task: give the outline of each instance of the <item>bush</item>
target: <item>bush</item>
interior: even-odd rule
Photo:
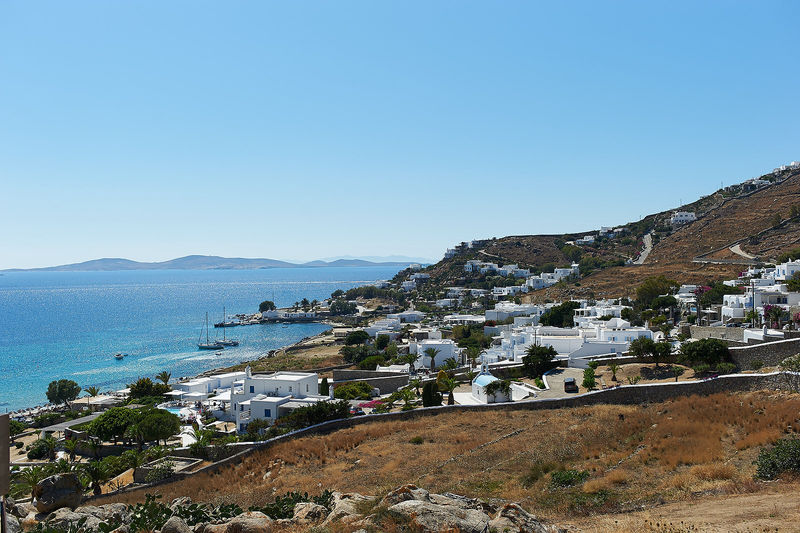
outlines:
[[[334,389],[334,398],[339,399],[346,400],[363,399],[367,400],[371,398],[372,388],[368,383],[355,381],[357,382],[348,382],[336,385]]]
[[[27,453],[27,457],[32,460],[45,459],[48,455],[48,445],[44,440],[40,439],[33,442],[30,446]]]
[[[778,439],[770,449],[762,449],[755,463],[756,467],[756,477],[760,479],[769,480],[775,479],[784,472],[800,473],[800,440],[796,437]]]
[[[370,337],[368,333],[362,330],[356,330],[348,333],[345,339],[345,345],[351,346],[352,345],[364,344]]]
[[[535,386],[541,389],[545,389],[545,385],[543,381],[540,377],[536,377],[534,380]]]
[[[733,363],[724,362],[717,365],[717,371],[721,374],[730,374],[735,373],[736,369],[736,365]]]
[[[390,337],[385,334],[380,334],[382,335],[377,335],[375,345],[377,350],[385,350],[388,346],[390,342]]]
[[[139,378],[136,382],[129,385],[130,390],[129,397],[132,399],[148,397],[158,397],[162,396],[171,390],[171,386],[161,383],[155,383],[149,378]]]
[[[704,374],[704,373],[708,373],[711,369],[710,365],[703,363],[693,366],[692,368],[696,376],[697,375]]]
[[[250,507],[248,511],[258,511],[265,514],[274,520],[281,519],[291,519],[294,515],[294,508],[298,503],[307,502],[312,502],[330,509],[332,504],[333,495],[329,490],[325,490],[321,495],[317,496],[309,497],[308,493],[292,492],[288,492],[282,496],[277,496],[274,502],[261,507]]]
[[[442,399],[442,394],[438,390],[437,384],[433,381],[429,381],[424,384],[422,393],[422,397],[423,407],[436,406],[441,405]]]
[[[594,371],[596,371],[600,364],[600,363],[596,361],[592,361],[588,363],[588,367]]]
[[[174,464],[170,461],[164,460],[151,469],[145,476],[145,481],[149,483],[160,481],[172,477],[174,473]]]
[[[764,365],[763,361],[759,359],[756,359],[751,362],[751,369],[753,370],[757,370],[761,369]]]
[[[358,363],[358,367],[363,370],[375,370],[376,366],[385,364],[385,360],[384,356],[380,355],[374,355],[365,358],[360,362]]]
[[[346,401],[323,401],[309,406],[296,409],[288,415],[280,418],[276,421],[276,425],[289,430],[299,429],[331,420],[348,418],[350,415],[350,404]]]
[[[588,479],[589,473],[588,471],[566,470],[556,470],[551,473],[551,485],[554,487],[569,487],[582,484]]]
[[[720,339],[707,338],[697,341],[684,343],[681,347],[680,362],[684,362],[691,366],[699,364],[706,364],[710,366],[714,366],[724,362],[729,362],[731,358],[727,345]]]
[[[423,444],[424,440],[423,437],[419,436],[414,436],[416,437],[411,438],[409,442],[412,444],[416,445],[420,445]]]
[[[592,368],[588,368],[584,370],[582,386],[585,388],[590,390],[596,387],[595,373]]]

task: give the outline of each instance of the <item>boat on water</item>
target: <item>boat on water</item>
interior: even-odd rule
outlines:
[[[224,349],[224,345],[223,345],[216,341],[211,342],[209,338],[208,319],[208,313],[206,313],[205,321],[205,325],[206,341],[202,343],[202,330],[199,338],[197,343],[198,349],[205,350],[217,350]]]
[[[229,347],[234,347],[239,345],[238,341],[231,339],[227,339],[226,332],[224,328],[228,326],[223,326],[223,340],[216,340],[216,342],[224,346]],[[225,323],[226,313],[224,306],[223,309],[223,324]]]
[[[128,354],[120,353],[116,353],[113,357],[117,360],[122,360]]]

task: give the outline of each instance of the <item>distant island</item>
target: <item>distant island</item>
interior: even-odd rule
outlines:
[[[142,262],[121,258],[105,258],[76,263],[48,267],[21,269],[6,269],[1,272],[46,271],[108,271],[131,270],[182,270],[249,269],[286,268],[319,267],[367,267],[380,266],[407,267],[411,261],[397,261],[377,262],[358,259],[339,259],[330,261],[318,260],[302,263],[295,263],[279,260],[259,258],[227,258],[218,256],[190,255],[162,262]]]

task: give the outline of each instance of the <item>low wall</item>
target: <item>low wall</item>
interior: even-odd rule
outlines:
[[[695,339],[715,338],[723,340],[734,341],[740,343],[744,343],[744,328],[736,327],[724,327],[698,326],[692,325],[688,328],[690,329],[690,336]]]
[[[800,339],[788,339],[740,347],[730,347],[729,350],[734,363],[741,369],[753,369],[755,361],[760,361],[763,366],[775,366],[788,357],[795,355],[800,353]]]
[[[396,377],[401,374],[398,372],[352,369],[353,370],[335,369],[333,372],[333,382],[359,380],[372,378],[387,377]],[[402,373],[402,374],[407,376],[409,374]]]
[[[445,413],[449,410],[476,412],[487,410],[512,411],[558,409],[572,407],[602,404],[623,405],[655,403],[693,395],[705,396],[717,393],[772,389],[789,389],[788,381],[782,371],[768,374],[739,374],[723,376],[708,380],[660,383],[643,385],[624,385],[609,389],[594,391],[575,396],[552,399],[538,399],[498,404],[464,405],[430,407],[385,414],[374,414],[327,422],[306,428],[259,443],[248,445],[247,449],[228,458],[202,468],[192,473],[178,473],[179,478],[202,472],[211,474],[227,466],[237,464],[250,454],[266,449],[279,443],[306,436],[321,435],[379,420],[408,420]],[[140,488],[125,489],[121,492],[150,491],[155,486],[175,481],[174,479]],[[94,504],[102,503],[103,496],[88,498]]]

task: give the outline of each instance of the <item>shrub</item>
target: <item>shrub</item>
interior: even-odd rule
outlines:
[[[585,482],[589,475],[589,471],[565,470],[557,470],[551,473],[551,486],[556,487],[567,487],[579,485]]]
[[[420,445],[423,444],[424,440],[423,437],[419,436],[414,436],[416,437],[412,437],[409,442],[412,444],[416,445]]]
[[[796,437],[779,439],[770,449],[762,449],[756,461],[756,477],[760,479],[769,480],[775,479],[784,472],[800,473],[800,440]]]
[[[717,364],[717,371],[721,374],[728,374],[735,373],[736,369],[736,365],[733,363],[726,362]]]
[[[376,366],[385,364],[385,360],[384,356],[380,355],[373,355],[366,358],[359,363],[358,362],[358,367],[363,370],[375,370]]]
[[[543,381],[540,377],[536,377],[534,380],[535,386],[541,389],[545,389],[545,385]]]
[[[276,421],[276,425],[286,428],[290,430],[299,429],[331,420],[348,418],[350,414],[350,404],[346,401],[323,401],[312,405],[296,409],[288,415],[280,418]]]
[[[364,344],[370,337],[368,333],[362,330],[356,330],[348,333],[345,339],[345,345],[353,345]]]
[[[145,477],[145,481],[149,483],[160,481],[172,477],[174,473],[174,464],[170,461],[164,460],[159,463],[148,472]]]
[[[523,487],[530,488],[532,485],[546,474],[549,473],[557,468],[556,464],[548,462],[536,462],[530,468],[528,472],[522,476],[521,480]]]
[[[592,368],[588,368],[584,370],[582,386],[585,388],[590,390],[596,387],[595,373]]]
[[[709,372],[711,368],[710,365],[709,365],[705,363],[701,363],[694,366],[692,368],[695,374],[696,375],[700,375]]]
[[[372,388],[368,383],[356,381],[354,382],[348,382],[336,385],[334,389],[334,398],[344,400],[363,399],[367,400],[371,398]]]
[[[49,448],[47,444],[44,440],[40,439],[33,442],[30,446],[27,453],[27,457],[32,460],[45,459],[48,455]]]
[[[753,370],[757,370],[761,369],[764,365],[763,361],[759,359],[756,359],[751,362],[751,369]]]
[[[592,361],[588,363],[588,367],[594,371],[596,371],[600,364],[600,363],[596,361]]]
[[[680,362],[685,362],[692,366],[700,364],[706,364],[710,366],[715,366],[721,363],[730,361],[730,354],[727,345],[719,339],[708,338],[697,341],[684,343],[681,347]]]
[[[442,394],[438,390],[438,385],[434,381],[430,381],[425,383],[423,387],[422,396],[423,407],[434,406],[441,405],[442,399]]]
[[[274,502],[261,507],[250,507],[248,511],[259,511],[265,514],[274,520],[279,519],[291,519],[294,515],[294,508],[298,503],[307,502],[312,502],[330,509],[332,504],[333,494],[329,490],[325,490],[321,495],[309,497],[308,493],[292,492],[287,492],[285,495],[276,497]]]

